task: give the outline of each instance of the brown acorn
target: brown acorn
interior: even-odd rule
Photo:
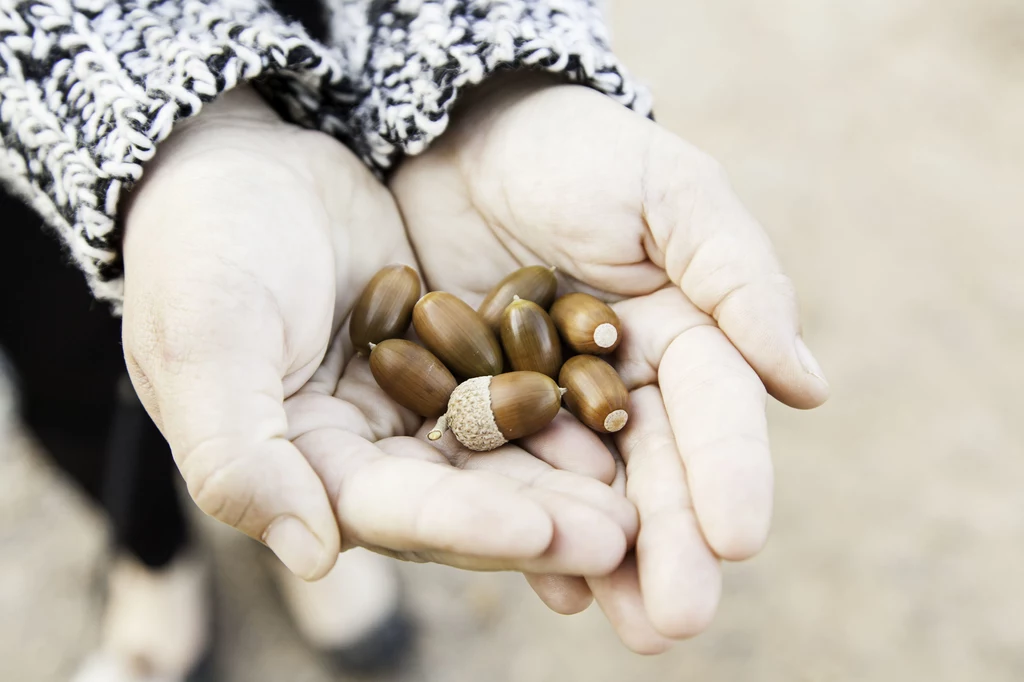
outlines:
[[[402,339],[391,339],[372,345],[369,360],[371,372],[378,385],[397,403],[421,416],[436,418],[445,413],[449,398],[458,384],[452,374],[437,357],[424,348],[410,341]]]
[[[446,412],[428,435],[429,440],[438,440],[449,427],[461,443],[470,450],[479,451],[492,450],[512,440],[534,434],[548,425],[558,413],[564,391],[550,377],[536,372],[518,371],[495,376],[486,376],[469,379],[458,386],[451,395]]]
[[[466,378],[501,374],[503,361],[500,345],[494,335],[476,312],[464,302],[451,294],[444,292],[431,292],[422,298],[413,309],[413,324],[417,334],[426,348],[436,355],[457,377]]]
[[[556,379],[562,363],[561,343],[553,322],[543,308],[534,303],[515,296],[512,303],[507,307],[502,318],[501,339],[506,354],[513,370],[522,371],[536,371]]]
[[[600,358],[590,355],[580,355],[569,359],[562,367],[558,381],[566,390],[565,399],[567,407],[581,421],[593,430],[602,433],[610,433],[618,431],[624,427],[628,420],[629,394],[624,384],[612,366]]]
[[[512,301],[514,296],[536,303],[544,310],[549,308],[556,295],[557,287],[557,280],[554,274],[555,268],[542,266],[527,266],[514,271],[499,282],[489,293],[476,310],[495,334],[499,334],[504,311]]]
[[[616,349],[621,339],[621,326],[618,316],[608,305],[593,296],[583,293],[571,293],[559,298],[550,309],[550,315],[559,333],[569,346],[578,353],[600,355],[610,353]]]
[[[421,293],[419,277],[413,269],[405,265],[395,264],[387,266],[376,273],[364,289],[354,307],[350,322],[350,338],[357,352],[364,355],[369,352],[369,344],[403,336],[408,328],[414,306]]]

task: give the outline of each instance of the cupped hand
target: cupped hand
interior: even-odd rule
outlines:
[[[328,136],[284,124],[253,92],[243,89],[225,95],[169,137],[126,203],[124,349],[129,370],[140,398],[168,441],[193,499],[204,512],[267,544],[294,573],[306,579],[320,578],[332,567],[340,550],[358,545],[405,559],[441,562],[465,568],[607,574],[617,566],[636,533],[635,509],[591,477],[556,471],[513,447],[464,471],[416,435],[424,421],[396,405],[374,384],[366,359],[355,355],[348,337],[347,318],[365,284],[378,269],[395,261],[418,267],[391,195],[349,151]]]
[[[655,652],[706,627],[716,609],[721,587],[719,559],[742,560],[755,554],[767,540],[772,506],[772,474],[765,417],[766,392],[792,407],[810,408],[825,402],[829,388],[801,337],[793,286],[782,273],[765,232],[740,204],[715,161],[655,124],[585,87],[557,84],[534,75],[493,80],[468,98],[469,104],[453,116],[450,128],[427,152],[400,165],[390,183],[428,282],[474,303],[504,274],[527,263],[558,266],[564,288],[589,292],[613,302],[624,326],[624,339],[613,360],[631,391],[631,419],[613,440],[626,465],[625,492],[641,514],[636,550],[613,575],[601,578],[533,576],[530,583],[553,609],[570,613],[586,607],[593,593],[624,641],[638,652]],[[605,481],[612,457],[596,439],[566,423],[563,450],[543,455],[561,468],[583,472],[596,461],[605,461]]]

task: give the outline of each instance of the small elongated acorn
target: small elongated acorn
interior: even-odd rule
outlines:
[[[560,372],[558,382],[566,389],[565,399],[567,407],[581,421],[593,430],[602,433],[611,433],[621,430],[628,421],[629,394],[624,384],[612,366],[600,358],[590,355],[577,355],[565,362]]]
[[[501,374],[503,363],[501,348],[495,336],[476,312],[467,304],[450,293],[442,292],[431,292],[418,301],[413,310],[413,324],[417,334],[425,347],[435,355],[458,377],[467,378]]]
[[[535,372],[517,371],[495,376],[486,376],[469,379],[458,386],[452,394],[446,412],[428,435],[429,440],[439,440],[446,429],[451,429],[460,443],[470,450],[479,451],[492,450],[512,440],[534,434],[548,425],[559,412],[563,391],[549,376]]]
[[[402,339],[389,339],[377,344],[371,344],[369,363],[372,374],[378,385],[398,404],[424,417],[436,418],[445,413],[450,396],[457,386],[455,378],[439,359],[427,350],[410,341]]]
[[[535,371],[556,379],[562,364],[561,344],[553,322],[544,309],[535,303],[514,296],[513,300],[506,309],[503,315],[501,327],[501,339],[503,347],[513,370],[522,371]]]
[[[617,315],[608,305],[593,296],[583,293],[570,293],[559,298],[550,309],[550,315],[560,335],[573,350],[579,353],[599,355],[610,353],[616,349],[621,340],[621,324]]]
[[[556,298],[557,282],[553,267],[537,266],[527,266],[514,271],[499,282],[489,293],[476,310],[495,334],[499,334],[504,311],[512,301],[514,296],[533,302],[546,310]]]
[[[356,302],[350,321],[350,338],[357,352],[364,355],[369,352],[369,344],[403,336],[408,329],[413,309],[421,292],[419,277],[413,269],[405,265],[395,264],[381,269],[371,279]]]

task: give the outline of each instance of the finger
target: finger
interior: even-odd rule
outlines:
[[[606,514],[575,498],[538,488],[531,488],[528,493],[540,502],[548,512],[554,524],[554,532],[551,544],[546,552],[540,557],[519,562],[515,569],[524,572],[587,576],[605,575],[613,571],[621,562],[627,550],[627,540],[620,526]]]
[[[635,558],[629,554],[618,569],[608,576],[593,578],[588,578],[587,582],[599,606],[624,644],[636,653],[648,655],[662,653],[671,647],[672,642],[657,631],[653,626],[647,616],[641,595]]]
[[[521,495],[538,503],[548,514],[554,527],[550,545],[542,555],[517,561],[513,564],[482,561],[477,557],[458,557],[433,555],[432,560],[477,570],[501,570],[511,568],[525,572],[582,575],[601,575],[612,571],[620,562],[637,531],[637,518],[633,505],[602,483],[580,475],[557,471],[511,444],[488,453],[477,453],[465,459],[466,474],[498,475],[509,484],[517,486]],[[425,448],[436,451],[422,440],[395,438],[380,442],[378,446],[397,457],[417,457],[417,453]]]
[[[697,326],[715,326],[713,319],[695,307],[677,287],[669,286],[645,296],[625,300],[611,305],[619,317],[623,329],[622,340],[616,354],[610,359],[629,391],[658,381],[658,369],[665,352],[670,344],[683,333]]]
[[[469,459],[463,468],[467,470],[480,470],[500,473],[511,478],[530,482],[532,487],[565,495],[585,503],[602,512],[617,523],[630,543],[635,539],[638,528],[638,518],[635,507],[624,497],[605,484],[585,476],[555,469],[528,454],[508,446],[491,452],[478,454]]]
[[[585,503],[602,512],[617,523],[630,543],[635,539],[638,528],[638,518],[634,506],[622,495],[617,493],[609,486],[587,476],[557,469],[513,444],[508,444],[489,452],[473,453],[464,449],[450,433],[431,444],[447,456],[448,460],[459,462],[458,466],[466,470],[479,470],[493,472],[528,484],[535,489],[559,493]],[[600,440],[595,438],[596,444],[610,459],[611,455]],[[584,442],[588,445],[594,445],[589,440]]]
[[[126,301],[124,325],[126,358],[134,381],[154,409],[194,501],[206,513],[267,544],[293,573],[308,580],[324,576],[336,560],[340,543],[337,527],[324,486],[303,456],[285,437],[287,422],[282,404],[284,395],[280,367],[282,331],[272,328],[272,315],[229,314],[214,306],[204,310],[174,308],[138,309],[130,296]]]
[[[756,554],[766,539],[771,513],[772,474],[765,416],[765,390],[759,379],[722,333],[676,289],[665,289],[649,296],[615,305],[626,332],[618,363],[630,388],[659,382],[679,451],[687,467],[688,482],[703,534],[720,557],[736,560]]]
[[[720,330],[712,327],[697,327],[680,335],[666,350],[659,371],[659,383],[677,447],[685,464],[690,491],[704,537],[719,556],[731,560],[745,559],[758,552],[766,540],[771,518],[773,478],[765,412],[766,391],[758,378]]]
[[[557,613],[564,615],[572,615],[586,610],[593,601],[593,596],[585,579],[580,577],[549,574],[539,574],[525,573],[524,576],[530,586],[546,606]]]
[[[617,493],[624,496],[626,493],[627,480],[625,464],[620,454],[616,454],[615,458],[616,470],[616,474],[611,484],[611,488]]]
[[[500,560],[504,562],[542,556],[551,545],[554,531],[550,516],[542,504],[520,493],[518,483],[488,472],[466,472],[413,457],[405,458],[390,456],[373,444],[351,433],[336,429],[319,429],[300,436],[295,441],[331,492],[335,510],[347,544],[384,547],[401,552],[446,552]],[[407,438],[392,439],[387,447],[401,446],[405,449],[429,449],[428,445]]]
[[[721,566],[701,533],[692,505],[684,469],[658,388],[647,386],[634,391],[631,398],[635,413],[617,439],[624,459],[628,462],[627,479],[627,494],[637,507],[641,518],[641,529],[636,548],[636,556],[645,609],[651,623],[662,635],[675,639],[690,637],[706,629],[714,616],[721,593]]]
[[[718,163],[664,130],[652,125],[642,206],[656,248],[669,276],[700,309],[709,314],[755,370],[773,396],[794,407],[811,408],[826,401],[829,389],[821,369],[801,337],[798,308],[792,282],[784,276],[767,235],[736,197]]]
[[[550,425],[536,434],[517,441],[520,446],[535,457],[549,464],[556,469],[572,472],[593,478],[606,483],[611,483],[615,475],[615,464],[612,456],[599,437],[565,409],[561,409]]]

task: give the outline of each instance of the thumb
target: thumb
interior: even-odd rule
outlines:
[[[340,541],[338,527],[323,483],[297,448],[285,438],[287,422],[283,405],[284,326],[269,293],[261,290],[246,296],[244,287],[190,285],[147,287],[128,275],[122,332],[127,364],[138,394],[169,443],[192,498],[203,512],[265,543],[294,574],[311,581],[327,574],[338,556]]]
[[[698,308],[710,315],[762,380],[767,390],[780,401],[797,408],[814,408],[827,400],[829,388],[822,371],[801,336],[797,301],[792,283],[782,272],[767,234],[742,206],[717,162],[660,128],[656,128],[648,148],[649,159],[643,198],[644,213],[668,274]]]

